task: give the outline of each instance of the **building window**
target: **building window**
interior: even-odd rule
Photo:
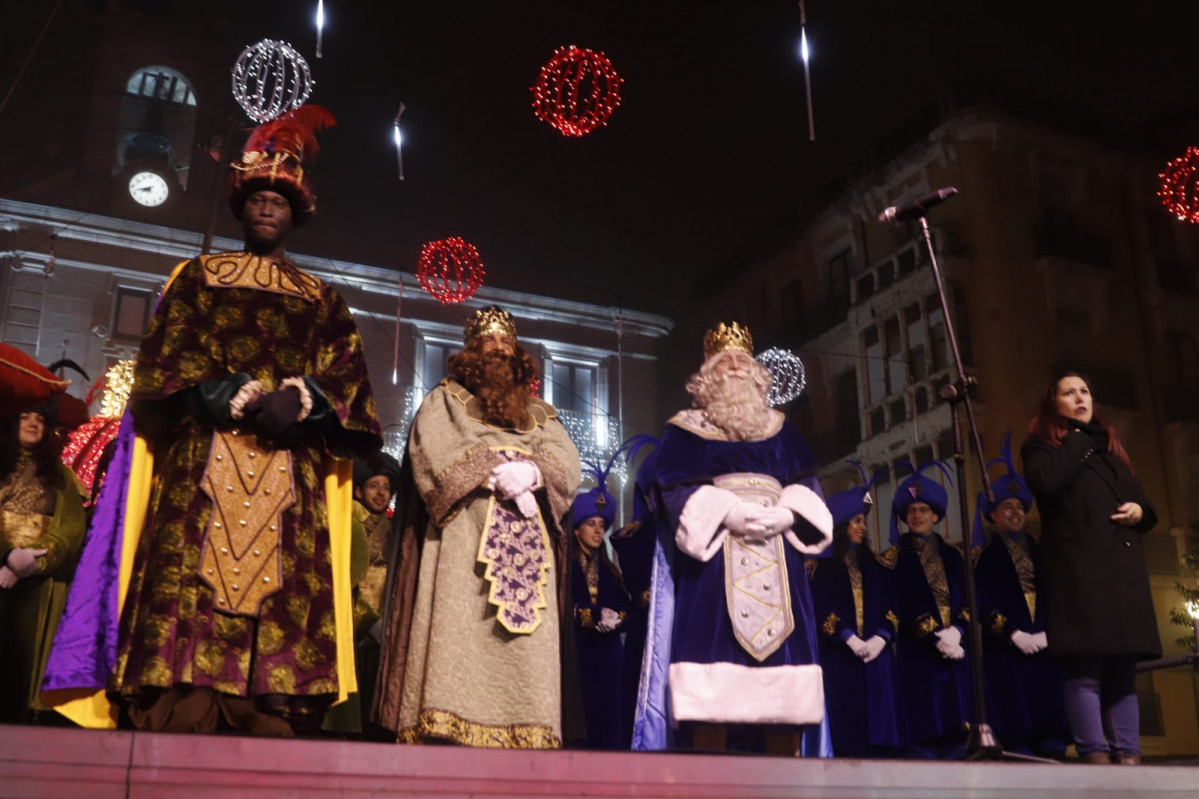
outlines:
[[[110,329],[112,338],[128,340],[140,340],[145,333],[153,309],[154,293],[146,290],[118,286],[113,314],[113,322]]]
[[[157,66],[139,68],[128,80],[126,86],[126,93],[167,103],[181,105],[196,106],[196,100],[190,81],[181,73],[168,67]]]
[[[448,361],[451,356],[461,349],[461,346],[445,341],[439,341],[426,339],[423,343],[423,357],[419,375],[418,387],[423,391],[427,392],[438,385],[448,374]]]
[[[851,250],[847,248],[829,260],[828,265],[829,295],[834,307],[842,313],[848,309],[850,293],[850,264]]]
[[[546,398],[558,409],[583,413],[601,412],[596,394],[597,380],[597,364],[585,364],[555,360],[552,365],[551,378],[548,382],[551,389],[550,396]]]
[[[882,346],[877,327],[872,326],[863,333],[863,344],[867,366],[868,388],[868,401],[871,406],[876,405],[883,401],[887,394],[885,364]]]
[[[134,171],[151,170],[174,175],[179,185],[186,189],[191,153],[193,149],[197,114],[197,100],[191,83],[186,76],[174,69],[163,66],[146,66],[137,70],[126,80],[121,104],[113,175],[122,177]]]

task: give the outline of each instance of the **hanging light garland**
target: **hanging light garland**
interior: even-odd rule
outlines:
[[[605,125],[620,101],[619,89],[622,82],[611,63],[602,52],[572,46],[557,49],[550,60],[542,68],[534,86],[532,107],[538,119],[548,123],[566,136],[584,136],[601,125]]]
[[[126,359],[115,362],[107,371],[105,378],[105,386],[101,398],[100,416],[119,417],[123,415],[133,384],[134,359]]]
[[[784,349],[778,348],[769,348],[755,357],[771,374],[773,381],[767,397],[769,404],[774,407],[788,403],[799,397],[806,386],[806,378],[804,366],[799,357]]]
[[[106,447],[120,433],[121,417],[95,416],[69,433],[67,443],[62,452],[62,462],[73,470],[94,499],[96,493],[96,470]]]
[[[247,47],[240,55],[233,69],[232,80],[232,91],[234,98],[252,120],[261,124],[299,107],[307,101],[315,85],[306,60],[286,42],[265,39]]]
[[[1159,177],[1161,183],[1158,195],[1167,209],[1181,221],[1199,223],[1199,148],[1188,147],[1185,154],[1169,162]]]
[[[458,236],[426,243],[422,248],[418,262],[416,276],[421,286],[439,301],[448,304],[460,302],[472,296],[482,284],[485,273],[483,264],[475,247]]]

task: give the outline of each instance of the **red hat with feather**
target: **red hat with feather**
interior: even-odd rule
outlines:
[[[305,105],[259,126],[252,132],[241,155],[231,163],[227,187],[227,195],[234,217],[241,220],[246,197],[253,192],[266,189],[278,192],[289,199],[292,209],[294,227],[304,226],[316,211],[315,187],[303,166],[304,159],[313,160],[320,149],[314,133],[336,124],[333,115],[322,106]]]

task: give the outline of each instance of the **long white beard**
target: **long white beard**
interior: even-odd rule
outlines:
[[[766,404],[764,396],[751,379],[726,379],[714,383],[697,398],[709,420],[733,440],[748,440],[762,437],[772,422],[772,411]]]

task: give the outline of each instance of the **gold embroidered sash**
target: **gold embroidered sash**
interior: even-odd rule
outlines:
[[[771,536],[767,541],[749,541],[730,532],[724,542],[726,605],[738,642],[744,650],[760,662],[775,652],[795,629],[785,558],[785,541],[782,535]],[[740,499],[770,507],[776,504],[782,488],[778,481],[766,475],[747,473],[735,473],[716,477],[713,485],[736,494]]]
[[[210,455],[201,486],[213,502],[213,511],[205,536],[199,572],[201,577],[214,591],[217,610],[244,616],[257,616],[263,600],[278,591],[282,572],[279,531],[283,513],[295,503],[291,453],[285,450],[264,450],[253,435],[234,430],[214,433]]]

